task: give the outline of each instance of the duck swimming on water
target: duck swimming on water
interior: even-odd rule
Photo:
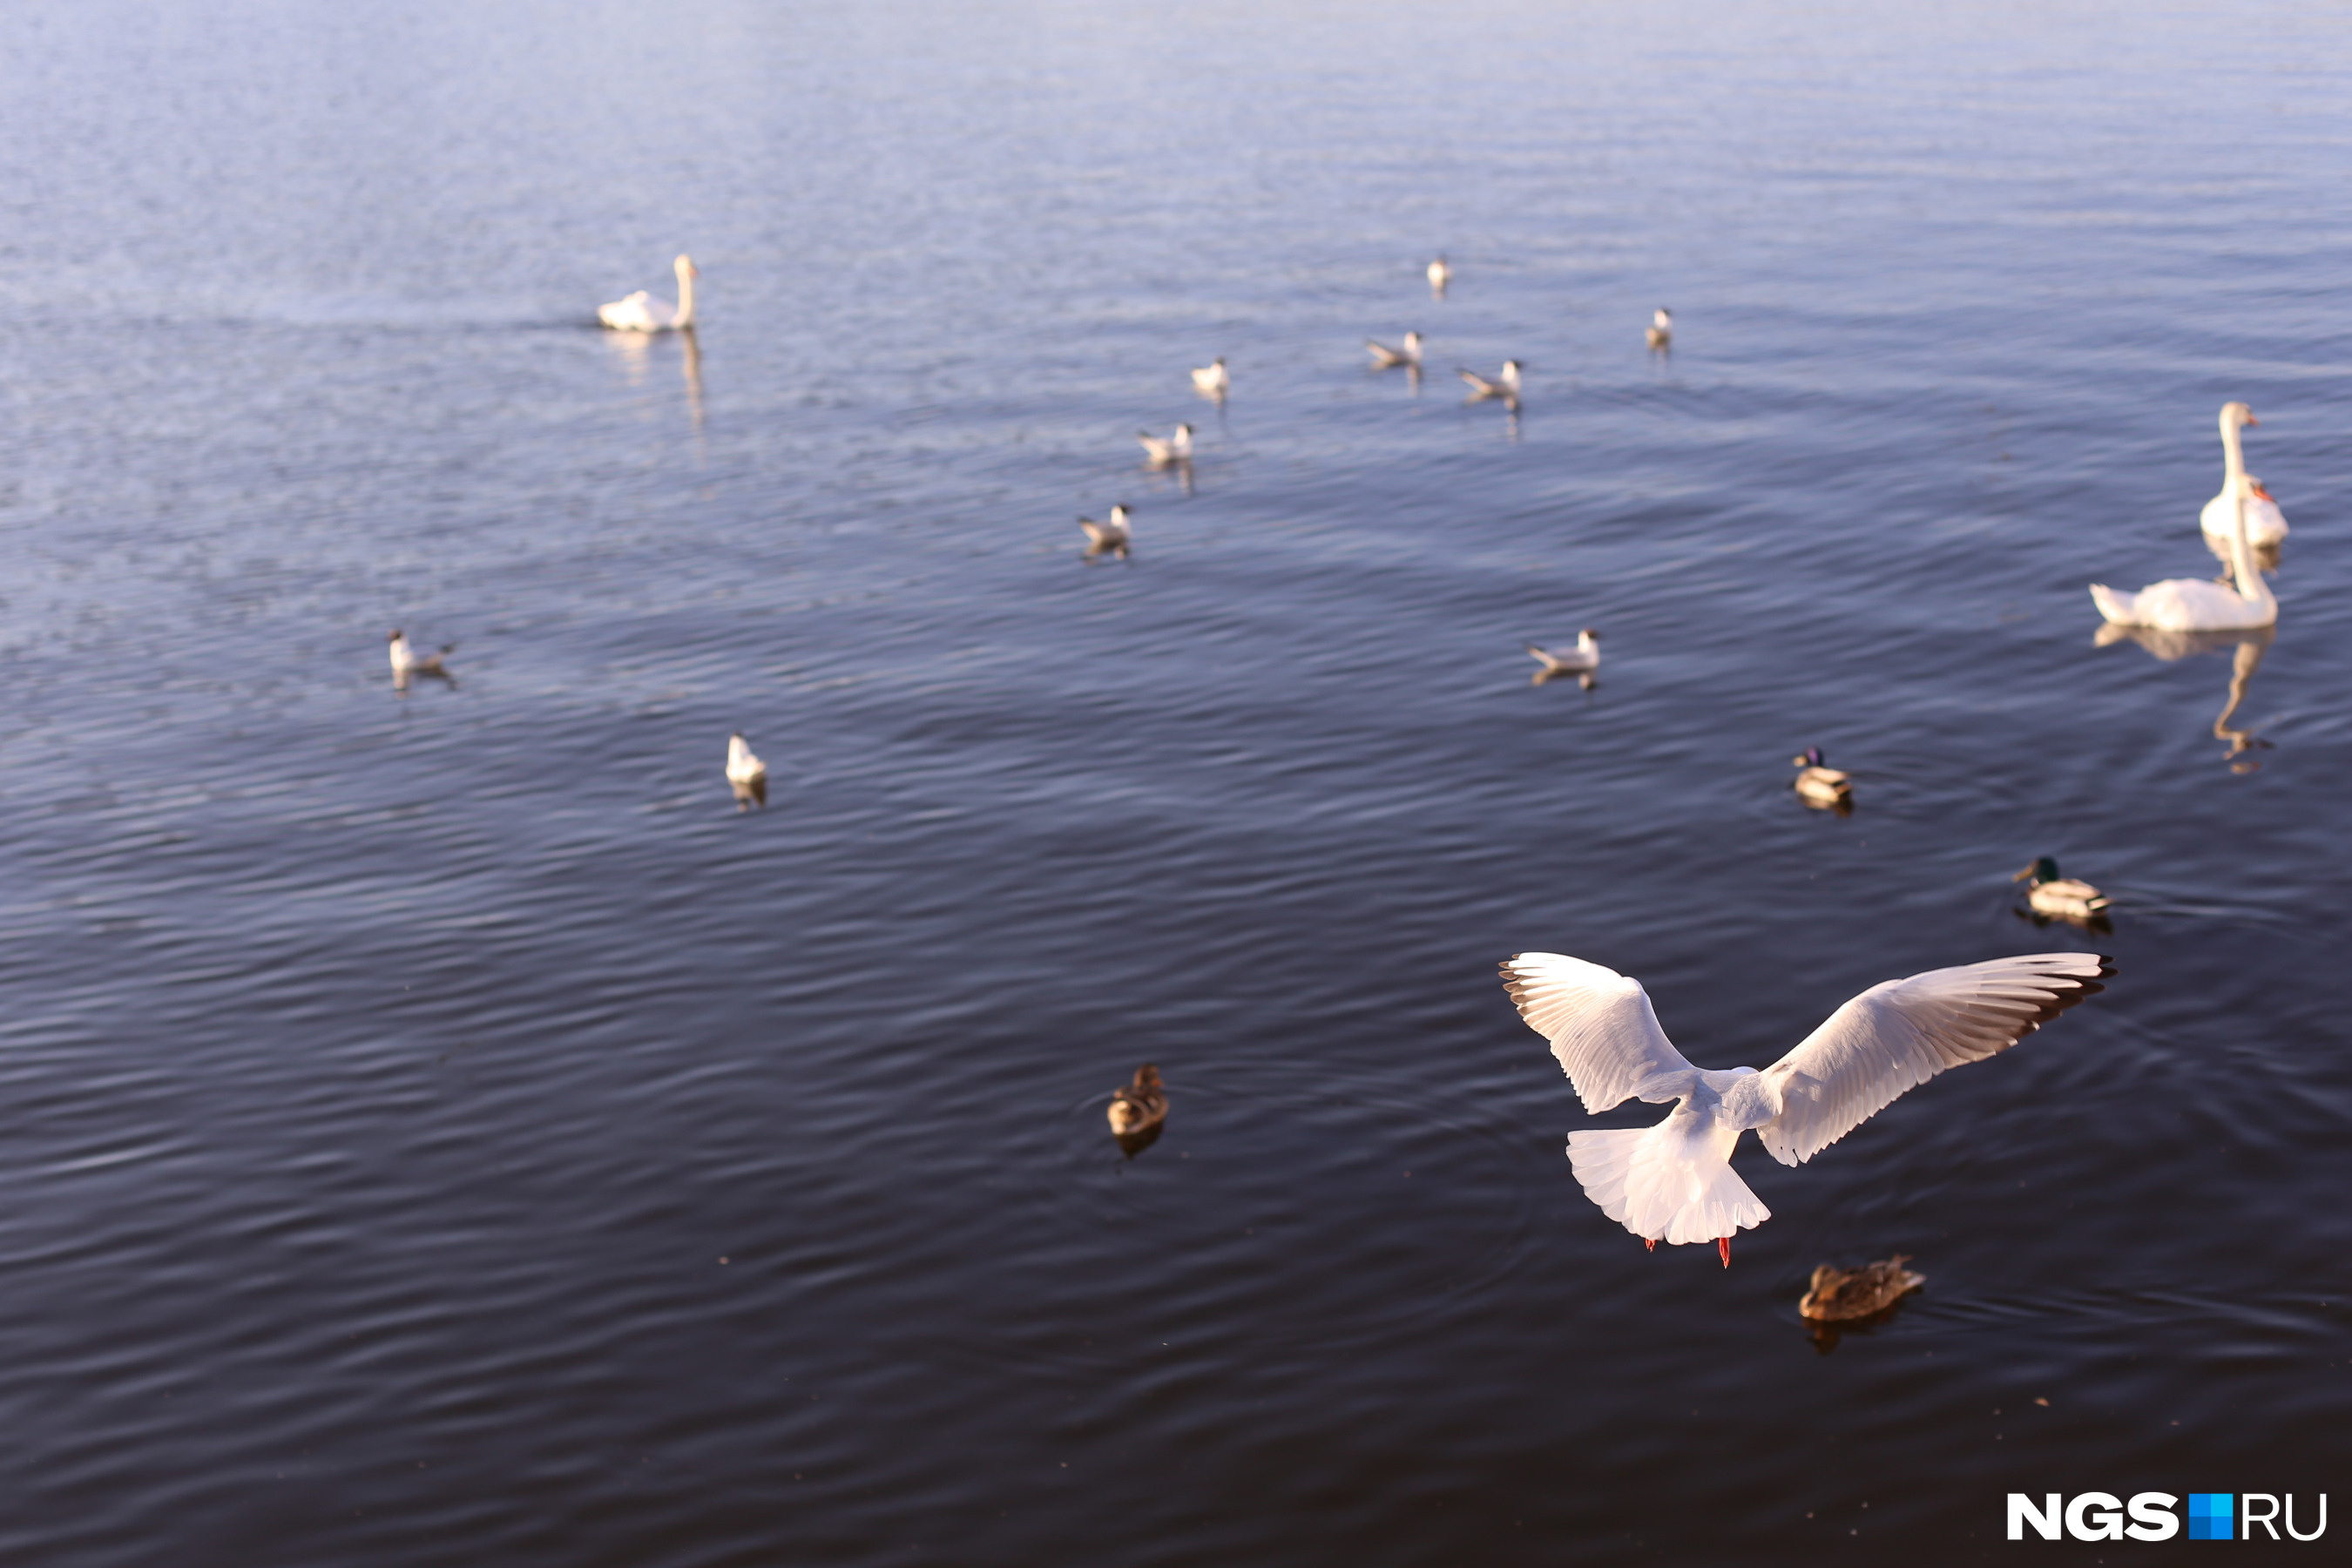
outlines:
[[[2013,876],[2012,881],[2029,881],[2028,904],[2038,914],[2081,922],[2102,915],[2110,907],[2111,900],[2092,885],[2078,879],[2062,879],[2054,858],[2044,855]]]
[[[1848,1270],[1825,1264],[1816,1267],[1799,1308],[1801,1316],[1816,1321],[1843,1321],[1869,1317],[1886,1310],[1906,1294],[1924,1285],[1924,1277],[1903,1268],[1909,1256],[1898,1254],[1885,1260],[1871,1263]]]
[[[1822,807],[1851,806],[1852,783],[1846,773],[1826,767],[1821,749],[1816,746],[1791,759],[1792,763],[1802,770],[1794,781],[1795,791],[1808,805]]]
[[[1137,1137],[1163,1122],[1167,1110],[1167,1099],[1157,1067],[1147,1063],[1137,1069],[1131,1083],[1116,1090],[1107,1110],[1111,1131],[1123,1140]]]

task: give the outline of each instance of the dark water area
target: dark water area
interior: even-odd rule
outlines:
[[[2339,1491],[2352,1396],[2347,828],[2352,18],[2328,6],[1208,5],[148,5],[31,0],[0,50],[0,1428],[11,1436],[0,1560],[22,1563],[1526,1563],[1997,1559],[2008,1491]],[[2061,947],[2113,953],[2111,988],[2007,1054],[1904,1098],[1803,1169],[1736,1160],[1774,1216],[1732,1248],[1643,1247],[1580,1194],[1562,1142],[1591,1120],[1494,973],[1517,950],[1570,952],[1638,976],[1696,1061],[1764,1066],[1864,985],[1928,967]],[[2221,479],[2216,409],[2251,403],[2248,458],[2290,518],[2274,641],[2198,651],[2098,645],[2087,584],[2212,574],[2196,519]],[[1899,1252],[1929,1281],[1887,1321],[1822,1346],[1795,1311],[1811,1268]],[[2112,935],[2026,922],[2010,873],[2042,853],[2115,896]],[[597,302],[669,282],[681,249],[701,268],[697,332],[632,342],[593,325]],[[1170,1084],[1165,1136],[1124,1160],[1103,1105],[1143,1060]],[[1600,684],[1532,683],[1524,642],[1604,634]],[[1849,818],[1802,807],[1787,759],[1813,743],[1857,780]],[[768,809],[738,814],[720,770],[737,729],[770,763]],[[1528,363],[1523,408],[1465,403],[1454,367]],[[395,692],[383,650],[396,625],[458,673]],[[1075,517],[1127,501],[1131,555],[1086,562]],[[1135,430],[1199,427],[1189,479],[1144,469]],[[1427,334],[1428,376],[1368,371],[1360,340]],[[1217,406],[1185,374],[1223,353],[1234,386]]]

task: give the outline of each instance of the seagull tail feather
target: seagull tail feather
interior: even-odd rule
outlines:
[[[1687,1140],[1675,1135],[1671,1121],[1645,1129],[1574,1132],[1568,1139],[1573,1171],[1590,1198],[1634,1235],[1675,1245],[1705,1244],[1761,1224],[1770,1213],[1728,1164],[1727,1155],[1693,1148]]]

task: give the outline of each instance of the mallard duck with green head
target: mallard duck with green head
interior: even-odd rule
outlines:
[[[2073,921],[2088,921],[2105,912],[2112,901],[2096,888],[2080,879],[2062,879],[2055,858],[2044,855],[2012,877],[2012,881],[2028,881],[2028,905],[2038,914]]]
[[[1794,782],[1795,792],[1810,805],[1830,808],[1849,808],[1852,801],[1852,784],[1848,773],[1827,767],[1821,749],[1815,745],[1791,760],[1792,764],[1801,769]]]

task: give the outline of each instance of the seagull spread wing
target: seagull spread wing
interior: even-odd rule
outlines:
[[[1601,965],[1560,954],[1526,952],[1506,961],[1500,968],[1508,992],[1528,1025],[1546,1037],[1590,1112],[1599,1113],[1636,1094],[1654,1102],[1676,1099],[1683,1090],[1642,1092],[1645,1082],[1662,1074],[1691,1073],[1696,1069],[1666,1039],[1641,984]]]
[[[1826,1022],[1760,1076],[1780,1102],[1776,1115],[1754,1126],[1766,1149],[1784,1165],[1802,1163],[1904,1093],[1947,1069],[2000,1053],[2068,1007],[2104,988],[2097,981],[2115,972],[2102,956],[2078,953],[2044,953],[1939,969],[1875,985],[1844,1004]]]

